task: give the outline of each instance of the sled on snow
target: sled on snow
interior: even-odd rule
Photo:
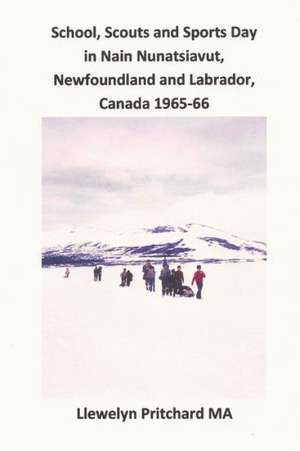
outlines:
[[[188,286],[183,285],[182,288],[181,295],[184,297],[194,297],[195,295],[192,288]]]

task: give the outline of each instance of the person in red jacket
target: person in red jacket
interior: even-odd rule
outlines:
[[[201,265],[197,265],[197,270],[194,274],[191,284],[193,285],[194,282],[196,282],[198,290],[196,296],[198,299],[202,299],[201,298],[203,283],[203,279],[206,277],[204,272],[201,269]]]

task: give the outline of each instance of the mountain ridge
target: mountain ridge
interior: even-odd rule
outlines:
[[[247,240],[214,227],[196,223],[188,223],[176,225],[158,225],[153,227],[135,228],[119,231],[103,228],[98,225],[89,226],[82,229],[74,229],[60,233],[45,234],[46,243],[43,248],[42,255],[42,266],[47,267],[68,265],[73,266],[114,265],[140,264],[149,259],[154,263],[161,263],[164,257],[173,262],[191,262],[196,261],[205,263],[246,262],[261,260],[266,260],[267,254],[266,243],[255,240]]]

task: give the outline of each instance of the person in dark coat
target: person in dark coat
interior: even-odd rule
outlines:
[[[170,284],[171,272],[168,265],[164,265],[162,269],[159,277],[161,281],[162,285],[162,295],[169,295],[170,291]]]
[[[126,286],[129,287],[133,279],[133,275],[130,270],[127,270],[126,275]]]
[[[169,279],[168,286],[169,284],[169,294],[174,297],[177,292],[177,286],[176,273],[174,269],[172,269],[171,272]]]
[[[177,291],[180,296],[182,295],[182,288],[184,281],[184,277],[183,273],[181,269],[181,266],[178,266],[175,274],[177,285]]]
[[[100,265],[98,268],[98,274],[97,275],[98,279],[96,280],[101,281],[102,277],[102,268]]]
[[[127,282],[127,272],[126,268],[124,268],[120,275],[121,279],[121,283],[120,285],[121,287],[125,287]]]
[[[96,265],[93,271],[94,273],[94,281],[97,281],[98,277],[98,268]]]

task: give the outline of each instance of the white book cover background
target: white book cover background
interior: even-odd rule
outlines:
[[[35,2],[5,4],[0,18],[2,35],[1,98],[2,127],[1,132],[1,195],[2,217],[1,348],[2,352],[1,385],[1,443],[4,449],[18,450],[25,447],[38,450],[69,449],[80,450],[97,446],[112,450],[125,448],[152,450],[166,448],[178,449],[201,447],[213,450],[228,448],[233,450],[282,449],[299,450],[299,311],[298,290],[299,204],[297,196],[299,189],[299,116],[297,99],[299,78],[298,45],[299,1],[269,3],[260,1],[240,2],[236,0],[174,3],[169,1],[145,3],[134,1],[101,3],[94,1],[79,3],[52,0],[39,5]],[[238,67],[252,72],[256,81],[255,90],[247,91],[211,88],[212,116],[266,116],[268,127],[268,178],[267,201],[268,237],[266,333],[266,397],[264,401],[235,398],[222,401],[232,409],[235,420],[223,422],[159,422],[118,424],[113,422],[80,422],[74,417],[79,401],[73,398],[75,391],[85,389],[78,378],[75,386],[65,390],[58,366],[56,384],[52,374],[47,385],[48,401],[41,396],[42,364],[44,353],[41,344],[41,336],[46,330],[41,321],[41,305],[45,303],[43,295],[47,288],[46,271],[40,265],[41,236],[41,150],[45,141],[41,139],[41,117],[102,116],[95,106],[98,97],[94,90],[54,89],[51,84],[51,74],[56,71],[70,73],[86,72],[78,55],[83,46],[76,44],[50,42],[49,33],[53,25],[90,26],[92,22],[125,27],[191,25],[198,27],[241,25],[258,27],[259,35],[246,53],[244,42],[222,42],[231,71]],[[201,223],[247,240],[266,241],[265,237],[255,236],[227,221],[237,216],[224,214],[221,221],[214,215]],[[48,280],[51,289],[61,294],[68,286],[63,283],[61,269],[52,268],[53,284]],[[112,404],[92,394],[89,398],[85,395],[81,403],[94,408],[110,408]],[[160,216],[162,225],[178,225],[200,221],[194,218],[187,219]],[[210,274],[212,266],[204,264],[207,274],[205,295],[211,294],[210,281],[215,280]],[[134,229],[157,227],[149,219],[146,225],[137,220]],[[236,200],[245,218],[251,204]],[[68,234],[69,223],[53,227],[59,233]],[[199,407],[199,401],[183,401],[181,407]],[[220,406],[220,401],[215,398],[200,404]],[[68,280],[82,289],[79,276]],[[173,47],[157,43],[157,50],[164,51]],[[89,267],[84,281],[87,288],[91,277]],[[93,218],[90,223],[80,227],[81,231],[96,224]],[[243,267],[230,264],[213,266],[217,268]],[[60,314],[57,300],[53,316]],[[245,264],[252,269],[262,263],[258,263]],[[95,305],[100,305],[97,286]],[[121,404],[129,408],[134,407],[134,402]],[[168,93],[177,97],[177,87]],[[133,67],[133,72],[140,73],[140,67]],[[187,95],[194,96],[194,91],[187,89]],[[184,304],[178,303],[171,308],[181,308]],[[43,245],[54,244],[46,238]],[[77,321],[80,316],[82,306],[80,302]],[[81,357],[84,364],[85,345]],[[166,95],[161,89],[156,95]],[[137,113],[127,111],[127,117]],[[216,47],[213,41],[207,48]],[[125,89],[119,96],[126,97]],[[76,313],[73,302],[71,312]],[[241,278],[241,287],[246,287]],[[151,406],[157,407],[157,400]]]

